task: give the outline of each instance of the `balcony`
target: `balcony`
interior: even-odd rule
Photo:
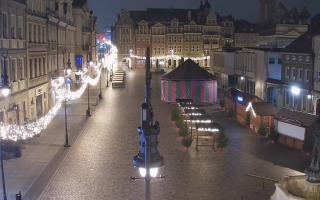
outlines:
[[[29,80],[29,85],[30,87],[34,87],[42,84],[48,82],[48,76],[46,75],[43,76],[35,78]]]
[[[11,92],[14,93],[15,93],[19,91],[19,86],[18,81],[13,81],[15,82],[11,82]]]
[[[26,42],[25,40],[13,39],[2,39],[4,38],[0,39],[0,48],[9,49],[22,49],[26,48]]]
[[[20,91],[23,90],[27,89],[26,80],[20,80],[18,81],[19,85],[19,89]]]

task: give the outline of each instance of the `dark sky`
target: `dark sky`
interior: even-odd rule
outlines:
[[[117,15],[122,8],[128,10],[139,10],[144,9],[148,7],[156,7],[167,8],[171,7],[178,8],[196,8],[200,5],[200,0],[88,0],[90,6],[93,10],[95,14],[98,18],[98,26],[100,31],[103,27],[113,25],[116,19]],[[237,18],[243,18],[252,21],[257,21],[259,12],[258,5],[259,0],[210,0],[210,2],[215,11],[216,11],[223,15],[231,14]],[[281,0],[289,9],[293,6],[298,6],[296,7],[301,8],[306,5],[311,13],[313,15],[320,12],[320,0]]]

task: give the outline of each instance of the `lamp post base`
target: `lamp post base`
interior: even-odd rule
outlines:
[[[68,144],[64,144],[64,147],[68,148],[72,146]]]
[[[101,93],[99,95],[99,100],[103,99],[103,97]]]
[[[89,117],[91,116],[91,114],[90,110],[86,110],[86,116]]]

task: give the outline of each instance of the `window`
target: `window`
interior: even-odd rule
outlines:
[[[278,58],[278,64],[282,64],[282,59],[280,58]]]
[[[289,105],[289,93],[286,89],[285,94],[285,104],[288,105]]]
[[[302,108],[305,112],[306,110],[306,106],[307,108],[306,104],[307,106],[307,98],[304,94],[302,97]]]
[[[29,24],[29,28],[28,33],[29,31],[29,35],[28,38],[29,36],[29,41],[31,44],[32,40],[32,24]]]
[[[8,13],[4,12],[2,14],[2,34],[3,38],[7,38],[8,36]]]
[[[23,28],[24,30],[23,25],[23,16],[18,16],[18,21],[17,36],[18,39],[23,39]]]
[[[29,62],[30,76],[30,78],[33,78],[33,72],[32,59],[30,59]]]
[[[305,56],[306,62],[310,62],[310,56],[306,56],[306,58]]]
[[[293,99],[293,107],[298,108],[299,104],[300,98],[299,96],[294,96]]]
[[[11,38],[14,39],[16,38],[16,15],[11,15],[10,28]]]
[[[275,64],[275,58],[269,58],[269,64]]]
[[[287,79],[290,78],[290,67],[286,67],[286,77]]]
[[[10,81],[12,82],[16,81],[16,66],[17,68],[16,64],[16,60],[14,59],[12,60],[11,61],[11,65],[10,69],[11,67],[10,74]]]
[[[292,60],[295,61],[296,61],[296,56],[292,55]]]
[[[290,55],[286,55],[285,57],[287,61],[290,60]]]
[[[299,77],[298,75],[299,79],[299,80],[303,80],[303,69],[301,68],[299,68]]]
[[[23,72],[22,59],[18,59],[17,62],[17,78],[18,80],[22,80],[23,78]]]
[[[297,72],[296,74],[296,69],[294,66],[291,71],[291,78],[294,80],[296,80],[296,76]]]
[[[310,80],[310,70],[305,70],[305,78],[306,82],[309,82]]]

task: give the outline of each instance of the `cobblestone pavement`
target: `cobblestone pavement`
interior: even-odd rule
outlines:
[[[165,160],[165,165],[161,170],[161,174],[167,177],[161,180],[153,180],[151,188],[152,200],[253,200],[268,199],[275,189],[272,183],[268,182],[264,184],[259,180],[246,175],[253,174],[274,179],[279,179],[286,175],[294,175],[300,172],[292,170],[286,165],[288,158],[293,159],[290,163],[294,169],[301,169],[303,164],[297,160],[302,158],[299,152],[291,151],[266,144],[232,121],[227,121],[220,112],[215,115],[227,128],[227,133],[230,138],[230,145],[223,151],[213,151],[207,148],[203,148],[196,153],[194,146],[187,151],[180,146],[180,140],[170,119],[170,112],[173,105],[166,105],[160,101],[160,75],[153,74],[153,106],[155,117],[160,122],[161,130],[159,138],[159,149]],[[138,176],[137,170],[132,167],[132,157],[138,152],[138,140],[136,129],[140,122],[140,106],[143,100],[144,73],[143,69],[137,69],[127,72],[126,88],[113,90],[106,95],[104,101],[99,104],[95,113],[87,122],[84,129],[68,152],[66,156],[45,188],[39,199],[48,200],[60,200],[64,199],[85,200],[101,199],[108,200],[141,200],[144,196],[144,181],[131,181],[130,176]],[[281,163],[272,159],[277,154]]]
[[[5,173],[7,194],[8,200],[15,199],[15,194],[21,191],[24,199],[35,199],[38,194],[43,190],[45,185],[51,177],[59,164],[67,152],[63,146],[65,141],[64,110],[63,108],[59,110],[57,115],[45,130],[41,133],[39,137],[32,138],[31,140],[22,145],[22,157],[4,161],[4,167]],[[86,121],[85,112],[87,108],[87,98],[86,93],[81,98],[68,104],[67,108],[68,118],[69,141],[72,143],[82,129]],[[95,88],[91,88],[90,97],[90,104],[91,110],[93,113],[95,109],[99,91]],[[0,195],[2,198],[2,189],[1,187]],[[30,194],[26,194],[28,190]]]

